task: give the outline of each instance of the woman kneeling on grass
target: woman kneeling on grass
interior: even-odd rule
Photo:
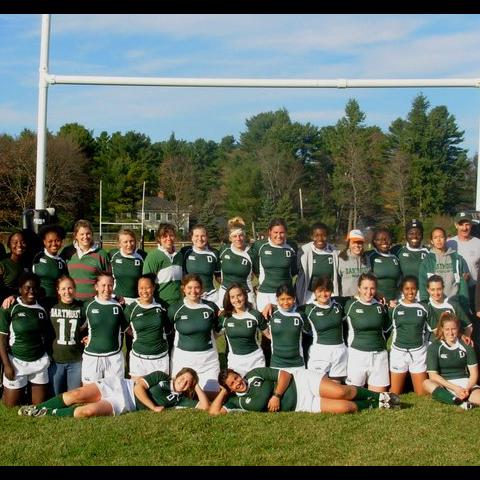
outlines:
[[[470,409],[480,405],[480,388],[477,384],[478,378],[478,367],[476,355],[472,346],[465,343],[461,338],[461,331],[460,322],[456,316],[449,312],[443,312],[440,317],[435,333],[437,340],[430,344],[427,350],[427,371],[430,379],[424,381],[424,389],[433,396],[432,398],[442,403],[457,405],[464,409]]]
[[[198,384],[198,374],[192,369],[183,367],[173,379],[161,371],[153,372],[136,380],[108,377],[64,393],[35,406],[30,405],[21,407],[18,412],[19,415],[36,417],[48,415],[63,417],[76,417],[111,416],[136,411],[149,409],[155,412],[161,412],[167,408],[196,408],[204,410],[209,409],[209,402],[205,394]]]
[[[400,397],[393,393],[371,391],[365,388],[338,384],[320,372],[311,370],[299,370],[291,374],[284,370],[266,367],[253,369],[243,378],[235,370],[228,369],[221,372],[219,376],[220,391],[210,407],[209,413],[213,415],[224,414],[234,410],[263,412],[294,411],[316,413],[320,412],[331,413],[352,413],[363,409],[376,408],[390,409],[395,408],[400,408]],[[234,395],[229,398],[230,393]]]

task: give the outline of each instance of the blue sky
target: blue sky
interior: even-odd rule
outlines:
[[[50,74],[191,77],[325,79],[410,78],[480,78],[480,15],[438,14],[352,14],[336,15],[314,14],[147,14],[100,14],[96,15],[58,14],[51,19]],[[472,157],[478,150],[480,115],[480,90],[476,88],[372,89],[270,89],[74,86],[54,85],[49,88],[48,128],[55,132],[65,123],[79,122],[97,135],[104,130],[108,132],[134,130],[146,134],[154,141],[165,140],[173,131],[179,139],[194,140],[200,137],[217,141],[226,135],[234,135],[237,140],[244,129],[246,119],[261,112],[286,108],[294,121],[309,122],[317,126],[333,125],[343,115],[347,99],[356,98],[366,115],[366,123],[378,125],[385,131],[394,119],[406,116],[416,95],[423,91],[432,107],[445,104],[465,134],[464,146]],[[41,18],[39,14],[0,14],[0,133],[18,134],[24,128],[36,129]]]

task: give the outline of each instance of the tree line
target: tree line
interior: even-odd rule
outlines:
[[[451,215],[459,209],[474,208],[476,158],[468,158],[466,149],[461,147],[464,133],[445,106],[431,107],[427,98],[421,93],[413,101],[407,117],[394,119],[386,133],[377,126],[366,126],[366,116],[355,98],[347,102],[344,115],[335,125],[318,128],[311,123],[294,122],[286,109],[261,113],[245,120],[245,128],[238,140],[230,134],[218,142],[201,138],[191,142],[176,138],[174,133],[165,141],[153,142],[148,136],[134,131],[109,133],[104,131],[95,137],[92,130],[76,123],[65,124],[55,133],[49,132],[47,140],[46,205],[55,207],[62,223],[68,229],[77,218],[86,218],[98,223],[99,205],[99,180],[103,181],[103,221],[115,221],[115,215],[137,211],[145,180],[147,196],[156,195],[161,189],[178,210],[190,209],[192,222],[205,223],[212,239],[223,237],[227,218],[239,215],[258,232],[264,231],[271,218],[281,215],[290,227],[289,235],[305,241],[311,223],[322,220],[340,235],[351,229],[380,224],[391,227],[395,233],[400,233],[410,218],[419,218],[425,222],[439,214]],[[35,190],[36,133],[25,129],[18,136],[0,135],[0,229],[18,227],[22,209],[34,207]]]

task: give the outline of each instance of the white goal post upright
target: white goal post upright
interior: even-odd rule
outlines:
[[[243,88],[390,88],[480,88],[480,78],[421,79],[281,79],[193,78],[98,76],[66,75],[49,74],[48,69],[48,61],[50,26],[50,14],[42,14],[42,28],[40,64],[39,103],[37,137],[37,159],[36,198],[35,209],[44,209],[45,181],[45,163],[47,120],[47,98],[48,86],[57,84],[88,85],[148,86],[173,87],[220,87]],[[476,210],[480,212],[480,168],[477,168]],[[479,155],[480,153],[480,132],[479,134]]]
[[[145,197],[146,181],[143,182],[142,195],[141,218],[141,222],[104,222],[102,217],[103,211],[103,182],[101,179],[99,183],[99,239],[101,244],[103,244],[103,225],[115,225],[122,226],[129,225],[135,227],[140,225],[140,248],[143,249],[144,247],[144,224],[145,216],[144,211],[145,207]]]

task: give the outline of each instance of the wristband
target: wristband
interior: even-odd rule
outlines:
[[[282,396],[282,395],[279,394],[275,392],[274,391],[273,396],[281,400]]]

